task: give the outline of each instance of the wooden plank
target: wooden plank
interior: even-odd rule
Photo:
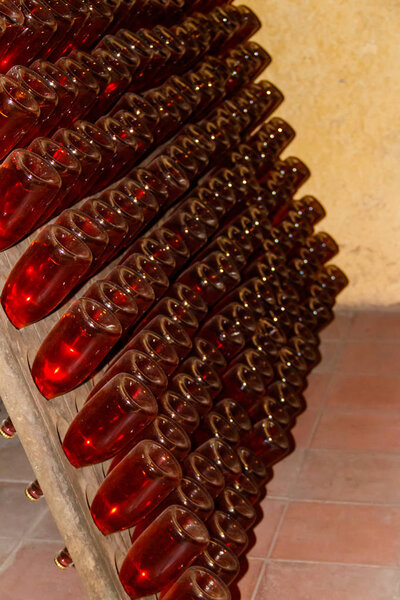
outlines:
[[[0,313],[0,325],[2,336],[0,347],[0,395],[16,429],[29,461],[42,488],[48,505],[84,585],[89,600],[127,600],[128,596],[119,581],[116,564],[120,565],[130,546],[129,531],[104,536],[96,527],[91,517],[88,505],[104,477],[102,464],[77,470],[71,466],[63,453],[60,441],[93,384],[87,382],[72,392],[49,401],[42,396],[33,381],[29,369],[37,350],[45,336],[71,302],[67,301],[61,308],[38,323],[18,331],[10,323],[2,309]],[[2,288],[11,267],[29,244],[30,238],[0,254],[0,284]]]

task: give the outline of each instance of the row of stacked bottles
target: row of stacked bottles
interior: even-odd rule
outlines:
[[[284,97],[272,82],[255,80],[271,60],[265,49],[248,39],[261,27],[250,8],[207,0],[106,0],[84,1],[1,0],[0,11],[0,103],[0,181],[2,185],[0,220],[0,248],[5,251],[33,233],[32,241],[12,267],[2,291],[1,304],[17,330],[33,324],[66,304],[65,312],[44,338],[31,367],[32,377],[44,398],[53,402],[94,376],[93,388],[70,425],[61,446],[74,468],[104,463],[104,478],[89,508],[95,525],[106,536],[130,528],[132,544],[118,575],[130,599],[160,592],[162,600],[230,599],[229,588],[239,576],[273,466],[295,449],[292,427],[306,406],[303,395],[311,369],[320,361],[318,332],[332,320],[336,295],[348,284],[344,273],[330,262],[339,249],[329,234],[313,229],[326,213],[315,197],[293,198],[311,173],[298,157],[280,158],[296,132],[280,117],[270,117]],[[0,430],[7,438],[16,434],[11,419],[6,419]],[[43,495],[37,480],[27,490],[28,498],[37,499]],[[72,564],[67,549],[56,560],[61,567]]]

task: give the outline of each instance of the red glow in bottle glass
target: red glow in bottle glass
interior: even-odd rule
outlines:
[[[4,76],[0,76],[0,159],[3,159],[31,129],[38,121],[40,113],[40,109],[39,105],[31,93],[14,80]]]
[[[154,194],[147,188],[141,185],[133,179],[125,178],[114,184],[112,189],[120,191],[130,199],[132,203],[138,206],[143,213],[144,223],[148,223],[155,217],[159,210],[159,204]]]
[[[144,385],[128,375],[124,373],[117,375],[106,384],[88,401],[82,407],[70,425],[62,444],[63,449],[70,463],[77,468],[101,462],[113,457],[132,441],[151,421],[157,415],[157,403],[151,391]]]
[[[188,286],[179,282],[177,282],[168,289],[168,296],[177,300],[188,310],[195,316],[198,322],[202,321],[208,312],[208,307],[204,299],[195,292]]]
[[[240,568],[240,564],[237,556],[228,546],[216,539],[211,539],[205,551],[194,561],[194,565],[206,568],[219,577],[226,585],[230,585],[235,580],[239,573]]]
[[[169,216],[168,216],[163,225],[174,232],[177,237],[179,237],[188,249],[190,254],[191,255],[197,252],[207,241],[207,232],[205,227],[191,212],[176,210]]]
[[[163,314],[183,327],[190,337],[197,331],[199,325],[197,320],[193,313],[177,300],[169,297],[163,297],[156,305],[147,317],[145,322],[147,322],[147,318],[150,319],[159,314]]]
[[[200,422],[200,417],[195,407],[190,403],[184,399],[184,397],[168,389],[159,399],[159,413],[165,415],[181,426],[188,434],[192,434],[198,427]]]
[[[52,9],[56,5],[58,9],[57,21],[58,25],[57,34],[54,36],[49,45],[44,47],[40,56],[45,56],[54,62],[60,57],[67,52],[71,46],[71,42],[83,26],[88,20],[90,15],[88,4],[83,0],[69,0],[66,10],[62,5],[64,3],[60,0],[51,0],[50,4]],[[58,34],[60,30],[61,35]]]
[[[282,428],[276,423],[267,418],[254,424],[252,431],[243,439],[243,444],[247,446],[269,467],[281,460],[289,453],[292,448],[292,440],[288,437],[290,434],[284,432]]]
[[[105,190],[98,195],[98,199],[102,202],[106,203],[124,219],[128,227],[127,233],[125,237],[122,241],[122,246],[128,245],[136,236],[143,226],[144,220],[144,215],[140,205],[134,202],[127,196],[118,190],[111,189],[109,190]]]
[[[134,253],[123,261],[124,266],[131,268],[142,274],[152,287],[154,291],[156,300],[158,300],[165,293],[169,286],[169,282],[168,278],[160,264],[158,264],[143,254],[138,253]]]
[[[245,531],[238,521],[224,512],[217,509],[210,518],[207,523],[208,528],[211,536],[228,546],[237,556],[240,556],[245,550],[248,544],[248,537]]]
[[[171,419],[170,417],[160,414],[154,420],[140,435],[138,439],[152,439],[168,449],[177,459],[181,460],[185,458],[190,451],[191,443],[189,436],[182,427]]]
[[[102,116],[96,121],[96,125],[102,129],[113,138],[116,145],[116,153],[109,175],[110,181],[117,179],[117,175],[121,176],[127,173],[137,161],[141,154],[139,150],[139,142],[133,133],[130,132],[129,128],[119,121],[112,117]]]
[[[98,39],[106,30],[111,23],[113,16],[113,12],[110,6],[106,3],[99,0],[90,0],[89,9],[90,17],[79,30],[71,42],[71,48],[90,48],[95,44]]]
[[[203,522],[194,513],[183,507],[176,505],[172,505],[166,509],[150,524],[134,542],[125,559],[119,574],[121,582],[131,599],[137,599],[158,592],[172,582],[182,570],[192,562],[207,546],[209,539],[209,534]]]
[[[127,90],[132,80],[132,76],[128,67],[122,59],[117,55],[105,49],[94,49],[91,54],[96,60],[103,64],[109,74],[110,78],[109,82],[99,95],[95,103],[89,111],[87,116],[90,120],[95,121],[110,110],[114,105],[116,100],[120,98],[121,94]]]
[[[110,182],[110,170],[112,173],[112,164],[116,151],[116,145],[111,136],[107,134],[104,130],[87,121],[77,120],[72,127],[80,134],[95,148],[101,153],[101,160],[96,175],[90,181],[90,187],[88,186],[87,190],[93,193],[105,188]]]
[[[252,527],[256,520],[256,512],[252,504],[233,487],[226,487],[219,497],[217,503],[218,508],[233,517],[244,529],[246,531]]]
[[[254,478],[260,487],[265,484],[271,479],[273,475],[272,469],[266,467],[264,463],[251,449],[246,446],[240,446],[237,450],[237,454],[239,458],[243,473]]]
[[[199,333],[199,335],[212,343],[216,348],[222,352],[227,360],[231,359],[243,349],[245,342],[245,340],[241,329],[231,320],[221,315],[215,315],[206,321]]]
[[[144,97],[132,92],[128,92],[124,94],[112,108],[109,114],[113,117],[119,110],[127,111],[135,115],[136,117],[144,122],[152,133],[153,133],[159,121],[159,115],[155,109]]]
[[[22,29],[24,21],[24,16],[22,12],[12,0],[3,0],[0,6],[0,16],[3,20],[3,32],[1,38],[1,42],[0,59],[1,59],[4,54],[7,55],[8,50],[18,34]],[[3,71],[3,66],[0,60],[1,70]]]
[[[215,573],[203,567],[197,566],[192,566],[187,569],[171,587],[160,595],[160,600],[230,600],[231,596],[227,586]]]
[[[202,417],[212,408],[212,400],[205,386],[201,383],[192,375],[185,373],[177,373],[172,379],[169,384],[170,389],[182,395],[186,400],[194,405],[196,409]]]
[[[167,342],[173,346],[177,353],[180,361],[184,359],[190,351],[192,347],[192,343],[190,338],[183,327],[176,322],[163,315],[159,315],[146,324],[145,328],[154,332],[162,336]]]
[[[102,160],[100,151],[95,147],[90,144],[88,140],[78,132],[73,130],[61,128],[57,130],[53,137],[54,141],[58,142],[62,146],[68,149],[80,162],[82,170],[79,178],[69,191],[68,198],[68,202],[64,202],[66,207],[70,206],[77,200],[84,196],[87,190],[90,189],[91,183]]]
[[[174,372],[179,363],[179,358],[175,349],[165,338],[149,329],[145,328],[131,338],[127,345],[123,348],[122,353],[130,349],[136,349],[150,356],[162,369],[168,376]]]
[[[75,101],[79,92],[78,87],[74,82],[70,76],[57,66],[47,61],[36,59],[30,66],[31,69],[39,74],[57,94],[58,100],[57,107],[46,124],[49,132],[52,132],[62,117],[65,122],[72,123],[72,119],[75,114]]]
[[[20,84],[24,88],[31,93],[39,105],[40,111],[40,118],[36,124],[32,126],[19,143],[21,146],[25,146],[28,142],[39,134],[46,135],[51,130],[53,121],[52,117],[57,108],[58,102],[58,97],[54,89],[50,87],[44,78],[34,71],[23,66],[19,65],[15,65],[8,71],[6,75]]]
[[[116,210],[105,202],[99,199],[93,199],[89,198],[79,206],[81,212],[88,216],[107,232],[109,240],[107,248],[104,253],[94,266],[94,270],[98,270],[102,266],[114,257],[123,243],[128,233],[129,227],[127,222],[123,216]]]
[[[0,228],[0,249],[3,250],[13,245],[33,229],[35,225],[59,192],[62,182],[59,174],[48,162],[41,157],[27,150],[21,149],[12,152],[2,164],[0,168],[0,185],[2,190]]]
[[[250,408],[254,404],[258,402],[261,396],[265,394],[265,389],[261,375],[243,363],[237,363],[226,371],[223,377],[224,391],[225,395],[232,398],[246,409]]]
[[[28,150],[42,157],[56,169],[61,178],[61,187],[58,193],[49,205],[48,208],[39,220],[38,225],[46,222],[52,215],[57,213],[62,204],[63,199],[67,194],[72,186],[77,180],[81,172],[81,164],[73,154],[56,142],[48,138],[40,137],[33,140],[28,149]]]
[[[62,227],[55,225],[50,225],[44,228],[15,264],[3,288],[1,300],[4,310],[15,327],[21,328],[39,320],[51,312],[77,284],[88,271],[92,261],[92,255],[88,247],[72,233]]]
[[[289,384],[281,381],[274,381],[268,388],[268,395],[272,396],[274,399],[278,400],[289,413],[291,417],[296,417],[304,411],[306,407],[305,401],[300,392],[299,392]]]
[[[221,275],[217,270],[207,264],[199,261],[190,266],[179,276],[178,281],[190,287],[196,294],[200,295],[209,306],[212,306],[218,302],[226,292],[226,288]]]
[[[197,357],[190,357],[183,362],[179,370],[181,372],[189,374],[204,386],[210,396],[213,400],[218,396],[222,389],[222,383],[220,378],[214,368]]]
[[[180,505],[190,510],[204,521],[206,521],[212,513],[214,509],[214,501],[206,488],[193,479],[187,477],[183,477],[180,482],[179,486],[173,490],[165,500],[145,519],[137,526],[131,539],[133,542],[147,526],[167,507],[171,505]]]
[[[122,326],[123,332],[129,330],[138,318],[138,308],[135,300],[133,294],[128,294],[120,285],[105,280],[96,281],[84,292],[84,296],[95,300],[102,304],[116,315]]]
[[[167,186],[168,194],[168,201],[167,206],[173,204],[190,186],[189,180],[182,168],[166,155],[160,155],[151,161],[147,166],[148,170],[157,177],[162,179],[163,183]]]
[[[140,314],[146,311],[152,305],[155,300],[155,296],[153,288],[143,276],[142,274],[134,270],[124,266],[116,266],[107,274],[107,280],[112,281],[120,285],[121,287],[134,295]]]
[[[105,357],[121,336],[122,328],[116,316],[97,302],[86,298],[80,298],[72,303],[68,310],[54,326],[42,343],[37,353],[32,366],[31,373],[34,380],[41,393],[48,399],[69,392],[90,376],[101,361]]]
[[[237,428],[241,436],[249,432],[252,426],[250,419],[245,409],[236,401],[230,398],[224,398],[215,405],[213,410],[223,416],[232,424]]]
[[[238,445],[240,438],[239,430],[235,425],[231,423],[222,415],[214,411],[210,411],[203,419],[201,424],[194,436],[194,443],[196,447],[211,438],[215,438],[220,439],[228,443],[233,447]]]
[[[225,358],[221,351],[216,349],[214,345],[207,340],[201,337],[196,336],[193,343],[193,353],[204,363],[211,366],[218,374],[225,370],[227,363]]]
[[[217,438],[212,438],[199,446],[196,450],[196,452],[203,455],[211,460],[221,471],[227,485],[236,479],[239,475],[241,471],[240,463],[237,455],[234,449],[226,442]]]
[[[106,535],[129,528],[145,517],[179,484],[182,474],[179,464],[172,454],[166,448],[155,442],[148,439],[137,443],[125,458],[109,472],[97,492],[90,509],[91,514],[95,523],[102,533]]]
[[[55,19],[49,6],[39,0],[18,0],[18,7],[24,15],[24,22],[18,34],[18,41],[11,45],[1,59],[1,66],[4,73],[11,66],[17,64],[27,64],[35,58],[38,53],[48,42],[54,34],[57,28],[57,24]]]
[[[157,399],[167,389],[168,381],[166,375],[159,365],[148,355],[136,349],[130,349],[122,353],[119,359],[113,362],[108,368],[91,391],[89,396],[91,397],[107,382],[119,373],[127,373],[134,377],[148,387]]]
[[[67,74],[77,86],[78,90],[78,94],[73,106],[71,115],[74,121],[79,118],[83,118],[89,111],[94,104],[100,92],[100,87],[94,76],[82,65],[76,61],[68,57],[62,57],[56,61],[55,65]],[[71,124],[70,115],[62,115],[59,123],[59,127],[69,127]]]
[[[173,254],[175,262],[175,272],[181,271],[182,266],[190,259],[190,252],[184,240],[177,234],[173,231],[163,226],[155,229],[152,233],[155,238]]]
[[[242,472],[236,480],[232,483],[232,487],[238,491],[248,499],[253,505],[257,505],[260,499],[261,491],[259,486],[253,475],[249,474],[246,474]]]
[[[123,263],[127,257],[136,252],[137,253],[143,254],[155,262],[161,265],[165,273],[169,277],[175,270],[176,266],[174,257],[170,249],[159,243],[155,238],[149,237],[140,237],[130,246],[126,254],[121,258],[121,263]]]
[[[197,481],[205,487],[213,498],[216,498],[222,491],[225,485],[225,481],[222,472],[214,462],[202,454],[201,454],[196,451],[189,454],[183,463],[184,473],[187,476]]]
[[[54,224],[60,225],[73,233],[87,245],[91,251],[93,256],[92,264],[96,264],[97,260],[103,255],[109,243],[109,237],[106,231],[93,220],[81,211],[73,209],[67,209],[60,214]]]

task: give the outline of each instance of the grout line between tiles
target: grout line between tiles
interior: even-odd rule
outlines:
[[[31,542],[36,544],[37,543],[56,543],[60,544],[60,549],[65,546],[65,542],[62,540],[61,535],[58,539],[52,538],[33,538],[28,536],[23,539],[26,541]]]
[[[286,500],[286,503],[283,509],[282,514],[280,518],[276,528],[269,548],[268,553],[266,558],[268,559],[270,558],[280,532],[282,524],[287,512],[290,502],[290,500]]]
[[[272,500],[285,501],[295,502],[322,504],[347,505],[356,506],[373,507],[384,508],[382,507],[391,508],[399,508],[400,503],[381,503],[371,502],[349,501],[333,500],[319,499],[315,499],[296,497],[275,496],[271,495],[267,497]]]
[[[332,366],[329,372],[329,379],[325,388],[322,399],[317,408],[317,415],[312,430],[310,434],[308,443],[306,447],[302,448],[303,452],[300,461],[299,465],[292,482],[289,487],[287,493],[288,500],[295,499],[293,495],[300,477],[305,463],[307,451],[310,447],[316,430],[319,424],[327,403],[328,397],[333,386],[333,384],[336,374],[336,369],[343,351],[351,324],[354,318],[354,313],[351,313],[343,338],[337,346],[337,351],[333,361],[332,362]],[[305,392],[305,398],[307,402],[307,389]],[[283,512],[286,514],[288,504]],[[276,539],[274,539],[272,544],[275,544]],[[322,363],[324,358],[322,354]],[[300,420],[302,415],[299,415]]]
[[[256,600],[259,587],[260,587],[266,568],[267,564],[267,560],[263,560],[263,564],[261,569],[256,583],[254,587],[253,592],[251,596],[251,600]]]
[[[328,397],[332,389],[334,380],[336,376],[337,372],[336,370],[343,352],[345,344],[344,340],[339,346],[336,354],[332,363],[332,367],[330,371],[330,377],[324,392],[324,396],[319,406],[319,410],[310,435],[309,440],[308,448],[311,446],[316,430],[320,422],[323,413],[326,407]],[[303,466],[304,459],[305,457],[303,456],[301,467]],[[297,477],[296,482],[297,484]],[[323,355],[322,358],[323,361]]]
[[[398,566],[391,564],[384,564],[362,563],[345,562],[329,561],[323,561],[303,560],[295,559],[275,558],[271,558],[269,562],[280,563],[294,563],[299,564],[322,565],[328,565],[350,567],[360,567],[380,569],[391,569],[394,571],[399,571]]]
[[[29,485],[32,481],[33,480],[19,479],[0,478],[0,484],[5,484],[9,485],[12,484],[25,485],[25,486]]]
[[[5,572],[13,563],[16,555],[26,540],[27,541],[29,538],[29,533],[31,533],[39,523],[43,516],[47,507],[46,503],[45,509],[41,510],[36,519],[32,521],[31,525],[30,525],[22,535],[19,541],[13,550],[10,554],[0,566],[0,574]]]

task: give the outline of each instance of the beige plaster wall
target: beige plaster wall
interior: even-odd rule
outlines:
[[[329,212],[321,227],[331,233],[341,246],[341,254],[335,261],[350,277],[351,285],[340,297],[340,305],[368,305],[391,306],[400,302],[400,142],[400,1],[394,0],[244,0],[263,21],[262,30],[254,37],[272,54],[273,62],[262,75],[277,85],[285,93],[285,101],[276,113],[289,121],[296,128],[297,136],[286,155],[298,155],[311,168],[312,177],[300,192],[315,194]]]

